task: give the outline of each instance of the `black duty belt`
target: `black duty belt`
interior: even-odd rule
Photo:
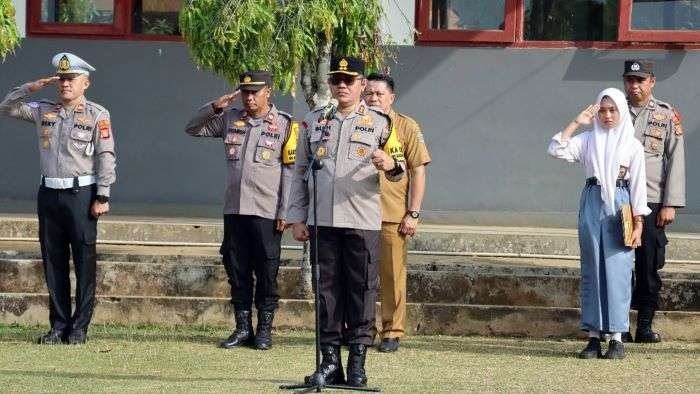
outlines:
[[[591,186],[596,185],[600,186],[600,184],[599,180],[595,177],[591,177],[586,180],[586,186]],[[616,182],[616,186],[618,187],[629,188],[629,181],[625,179],[617,179]]]

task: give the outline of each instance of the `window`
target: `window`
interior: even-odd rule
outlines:
[[[453,45],[462,43],[484,45],[555,47],[574,46],[623,47],[638,44],[669,43],[690,45],[697,47],[700,42],[700,0],[416,0],[416,22],[418,33],[417,44],[442,44]]]
[[[138,39],[179,40],[178,16],[182,5],[182,0],[28,0],[29,35],[62,35],[69,36]]]
[[[417,5],[419,10],[417,18],[420,34],[420,40],[433,41],[463,41],[500,42],[513,42],[515,38],[516,4],[517,0],[418,0]]]

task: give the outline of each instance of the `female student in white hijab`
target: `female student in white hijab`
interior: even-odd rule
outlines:
[[[644,149],[635,137],[625,96],[619,89],[607,88],[599,94],[594,105],[587,106],[564,130],[553,137],[548,149],[550,155],[568,162],[579,162],[583,164],[587,179],[581,196],[578,227],[581,258],[581,283],[580,287],[581,317],[581,330],[588,331],[589,340],[585,349],[578,355],[582,358],[624,359],[624,348],[620,334],[629,330],[629,310],[631,295],[631,282],[634,254],[633,249],[641,245],[643,217],[650,213],[647,203]],[[630,203],[634,219],[631,247],[625,246],[622,222],[621,207]],[[611,338],[607,351],[603,357],[601,343],[601,334],[609,334]],[[592,124],[594,129],[571,137],[580,126],[588,126]]]

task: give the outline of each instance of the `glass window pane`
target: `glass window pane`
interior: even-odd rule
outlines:
[[[431,5],[430,24],[432,29],[482,30],[504,30],[505,6],[505,0],[433,0]]]
[[[133,26],[133,33],[148,34],[175,35],[180,35],[179,29],[178,16],[182,6],[182,0],[135,0],[133,13],[134,17]]]
[[[617,41],[618,19],[618,0],[525,0],[524,36],[525,40],[557,41]]]
[[[48,23],[78,23],[101,24],[113,24],[114,16],[114,0],[42,0],[41,13],[41,22]]]
[[[632,30],[700,30],[700,0],[683,0],[675,1],[671,0],[661,1],[647,1],[634,0],[632,10]]]

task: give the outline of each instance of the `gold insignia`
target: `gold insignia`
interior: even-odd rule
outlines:
[[[57,114],[53,112],[48,112],[50,113],[45,113],[43,114],[43,118],[49,120],[55,119],[57,116]]]
[[[264,150],[261,155],[262,159],[267,161],[268,160],[270,159],[271,155],[270,151],[266,150]]]
[[[344,58],[340,60],[338,65],[340,71],[347,71],[348,65],[348,61]]]
[[[659,121],[663,121],[667,119],[667,115],[666,115],[662,113],[654,113],[652,117],[656,120]]]
[[[322,145],[320,146],[319,146],[316,152],[316,154],[318,157],[322,157],[326,155],[326,147]]]
[[[71,66],[70,62],[67,56],[65,54],[64,57],[63,55],[59,61],[58,66],[58,67],[60,71],[64,72],[69,70]]]
[[[681,124],[679,122],[678,124],[674,124],[674,133],[678,136],[684,135],[683,134],[683,128]]]
[[[358,110],[357,112],[360,114],[364,114],[366,110],[366,107],[363,105],[361,105]]]
[[[652,150],[657,151],[657,152],[660,151],[660,144],[656,142],[653,142],[651,145]]]
[[[356,132],[351,135],[351,141],[356,141],[360,139],[360,133]]]
[[[42,140],[42,148],[47,149],[50,147],[50,139],[46,137],[43,137]]]
[[[231,146],[230,148],[229,146],[228,153],[230,156],[234,156],[236,152],[236,148],[235,146]]]
[[[244,81],[242,82],[247,84],[252,82],[252,78],[251,77],[246,75],[243,80]]]
[[[42,136],[46,137],[50,137],[51,135],[51,130],[53,130],[49,128],[45,128],[43,129],[42,130]]]
[[[662,130],[659,128],[652,128],[650,131],[650,135],[657,138],[661,138],[662,134]]]
[[[233,124],[234,126],[239,128],[244,127],[246,123],[242,120],[235,120]]]
[[[356,149],[356,153],[358,157],[362,157],[363,158],[365,157],[367,153],[367,149],[364,147],[359,147]]]
[[[373,124],[373,120],[371,116],[367,115],[364,115],[361,120],[361,124],[366,126],[370,126]]]
[[[82,116],[78,116],[80,117],[77,117],[78,122],[85,124],[90,123],[90,119],[88,117]]]

